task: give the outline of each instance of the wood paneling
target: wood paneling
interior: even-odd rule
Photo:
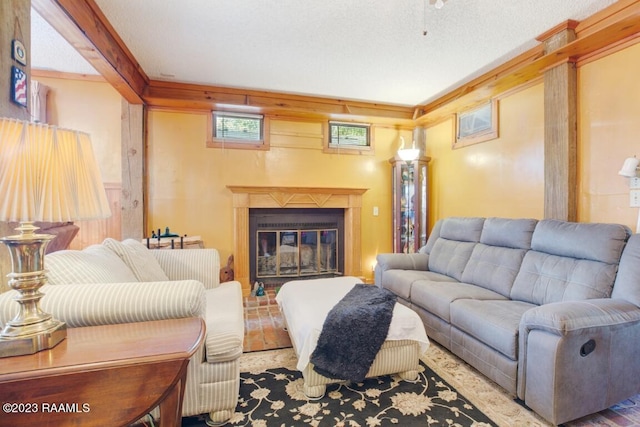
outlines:
[[[97,5],[93,0],[32,0],[31,4],[36,11],[79,52],[123,97],[133,104],[142,104],[141,94],[148,82],[148,78],[124,43],[113,28]]]
[[[121,235],[123,239],[129,238],[140,239],[144,237],[146,226],[144,212],[145,176],[145,139],[144,133],[145,113],[143,105],[133,105],[122,99],[122,108],[121,147],[122,164],[127,166],[122,168],[121,215]]]
[[[86,221],[78,221],[74,223],[81,228],[78,233],[70,245],[69,249],[82,249],[93,244],[98,244],[108,237],[121,240],[121,206],[120,197],[122,190],[121,184],[105,184],[105,189],[108,201],[111,208],[111,217],[105,219]]]
[[[565,62],[545,71],[544,75],[545,135],[544,161],[545,177],[545,218],[572,221],[577,221],[577,72],[574,62]],[[548,33],[544,35],[544,41],[545,49],[552,50],[560,49],[565,45],[575,40],[574,28],[578,24],[570,20],[565,27],[556,27],[557,33],[553,34]]]

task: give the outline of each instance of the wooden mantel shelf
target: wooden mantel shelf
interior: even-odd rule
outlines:
[[[332,187],[299,187],[253,186],[226,186],[234,193],[270,193],[274,192],[287,193],[313,193],[315,194],[319,193],[323,194],[327,193],[336,194],[356,194],[360,195],[365,193],[369,189],[363,188],[354,188]]]
[[[235,278],[242,283],[243,293],[247,296],[251,290],[249,259],[249,208],[344,208],[344,226],[345,230],[344,243],[344,275],[362,276],[361,255],[361,219],[362,195],[369,189],[359,188],[327,187],[286,187],[264,186],[231,186],[226,186],[233,194],[234,222],[234,256]]]

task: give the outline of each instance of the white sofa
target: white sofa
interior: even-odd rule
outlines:
[[[45,295],[40,302],[43,310],[73,327],[146,321],[197,316],[206,320],[206,335],[203,345],[192,357],[188,367],[186,387],[183,405],[183,416],[209,414],[211,425],[224,424],[234,412],[239,394],[239,357],[243,352],[244,322],[241,284],[236,281],[219,283],[220,256],[216,249],[150,250],[139,241],[106,239],[102,244],[91,246],[81,251],[65,250],[47,255],[45,261],[49,283],[40,289]],[[0,294],[0,323],[4,324],[17,314],[17,303],[12,300],[17,291],[11,291]]]

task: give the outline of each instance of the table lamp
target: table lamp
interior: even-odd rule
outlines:
[[[40,300],[43,295],[38,289],[47,282],[44,262],[46,246],[55,236],[37,233],[38,227],[34,226],[33,221],[57,222],[107,218],[111,213],[88,134],[47,125],[0,117],[0,221],[16,221],[21,224],[16,228],[17,234],[0,239],[8,247],[11,258],[11,271],[8,275],[10,287],[18,292],[16,299],[19,306],[19,313],[8,322],[0,333],[0,357],[30,354],[54,347],[66,337],[66,324],[55,319],[40,308]]]

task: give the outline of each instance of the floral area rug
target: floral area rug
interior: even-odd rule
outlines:
[[[299,371],[286,368],[271,368],[241,374],[240,399],[234,415],[227,425],[260,427],[265,426],[365,426],[370,427],[398,425],[403,426],[438,426],[461,427],[465,426],[482,427],[497,426],[493,422],[450,385],[421,362],[419,377],[413,382],[402,380],[398,375],[388,375],[366,380],[360,383],[328,384],[326,393],[321,399],[308,400],[302,390],[303,380]],[[193,425],[185,419],[182,426],[204,426],[204,420],[193,419]]]

